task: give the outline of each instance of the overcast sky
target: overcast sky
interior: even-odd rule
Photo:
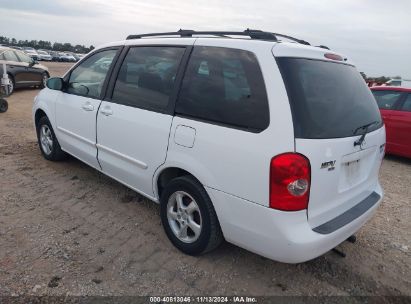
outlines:
[[[128,34],[178,30],[179,28],[201,30],[243,30],[247,28],[260,29],[292,35],[310,42],[315,45],[323,44],[351,58],[356,64],[359,70],[370,76],[393,76],[400,75],[404,78],[411,78],[411,0],[398,0],[394,1],[382,0],[301,0],[297,1],[279,0],[228,0],[224,1],[208,0],[153,0],[149,1],[131,0],[116,0],[110,1],[88,0],[0,0],[0,35],[21,39],[66,42],[74,44],[96,45],[107,42],[124,39]]]

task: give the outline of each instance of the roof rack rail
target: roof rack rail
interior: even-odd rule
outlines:
[[[311,45],[310,43],[304,40],[300,39],[290,36],[277,33],[271,33],[274,34],[276,36],[288,39],[295,42],[306,45]]]
[[[191,37],[194,35],[207,35],[223,37],[234,36],[247,36],[253,39],[274,41],[278,41],[277,37],[281,37],[297,42],[301,44],[311,45],[306,41],[299,39],[286,35],[258,30],[248,29],[242,32],[236,31],[198,31],[183,29],[178,30],[180,31],[174,32],[151,33],[145,34],[129,35],[126,40],[134,39],[138,39],[146,37],[166,36],[170,36]]]

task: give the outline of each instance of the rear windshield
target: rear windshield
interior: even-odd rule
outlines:
[[[295,138],[322,139],[348,137],[364,133],[364,129],[359,129],[359,127],[371,124],[368,128],[368,133],[382,126],[380,112],[372,94],[360,74],[353,66],[339,63],[308,59],[282,57],[277,59],[288,93],[293,119]]]

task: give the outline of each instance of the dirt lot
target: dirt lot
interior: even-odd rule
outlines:
[[[347,253],[347,258],[342,258],[332,252],[307,263],[296,265],[281,264],[261,257],[229,244],[224,244],[216,251],[201,257],[191,257],[178,252],[170,243],[163,232],[159,216],[159,207],[130,190],[77,160],[71,159],[57,164],[42,159],[37,145],[31,117],[32,101],[38,89],[17,90],[9,100],[9,112],[0,115],[0,295],[220,295],[224,294],[263,295],[411,295],[411,160],[386,156],[381,172],[381,180],[387,195],[376,216],[357,234],[357,244],[345,243],[338,247]],[[52,62],[49,66],[52,75],[61,75],[70,65]]]

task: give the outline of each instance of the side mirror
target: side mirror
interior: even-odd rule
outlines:
[[[56,90],[61,91],[63,89],[63,85],[64,83],[62,78],[56,77],[52,77],[47,80],[47,85],[46,83],[47,88],[51,89],[52,90]]]
[[[30,63],[29,64],[30,68],[31,67],[38,63],[36,60],[32,59]]]

